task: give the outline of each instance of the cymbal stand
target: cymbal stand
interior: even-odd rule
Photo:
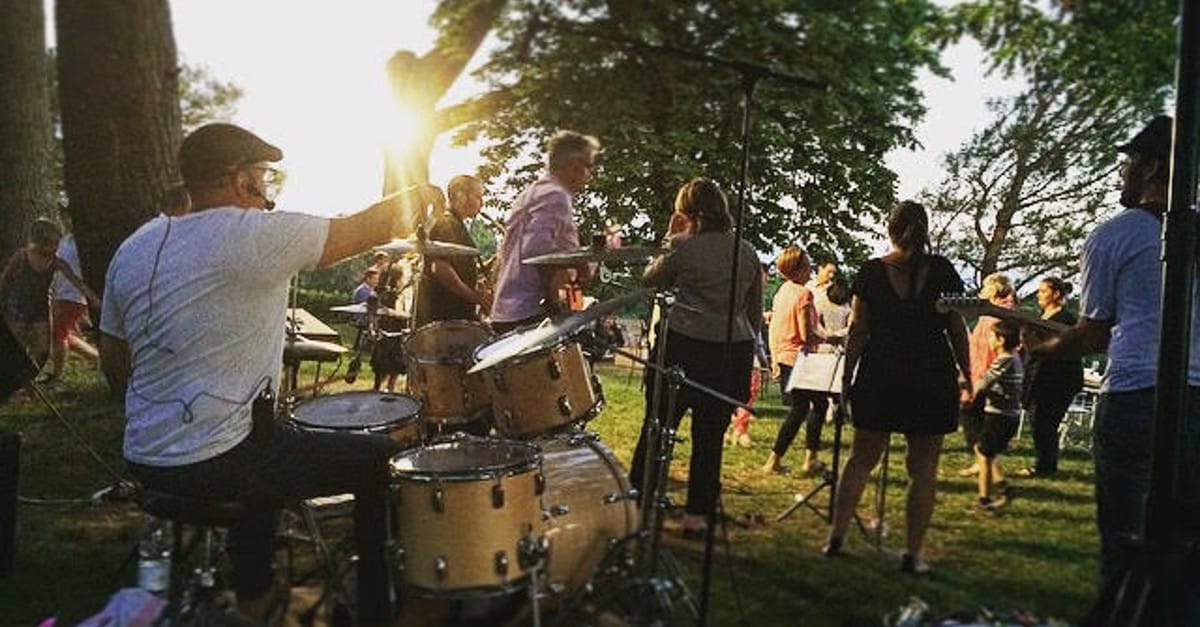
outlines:
[[[353,347],[354,354],[349,363],[344,379],[348,383],[354,383],[361,368],[362,358],[362,353],[374,345],[379,336],[378,317],[379,298],[376,294],[372,293],[365,302],[366,313],[364,314],[365,326],[358,326]]]

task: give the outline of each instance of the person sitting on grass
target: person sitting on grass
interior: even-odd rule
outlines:
[[[997,478],[1002,476],[998,459],[1018,430],[1023,371],[1021,358],[1015,352],[1020,342],[1020,325],[1012,320],[1001,320],[994,325],[990,332],[990,347],[996,356],[981,380],[976,383],[975,396],[983,395],[983,420],[979,438],[974,447],[978,468],[978,499],[974,509],[991,513],[1008,502],[1002,482]]]

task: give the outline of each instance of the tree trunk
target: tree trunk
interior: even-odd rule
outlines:
[[[54,217],[55,199],[55,180],[52,153],[52,129],[44,14],[42,0],[0,0],[0,77],[5,78],[0,94],[0,181],[0,220],[5,225],[0,231],[0,260],[6,260],[26,239],[29,225],[36,216]]]
[[[440,116],[435,105],[448,91],[474,55],[506,4],[506,0],[441,0],[437,13],[445,15],[438,24],[440,32],[432,50],[420,57],[411,51],[400,50],[387,62],[387,72],[395,100],[400,110],[422,121],[422,129],[403,146],[385,156],[384,193],[388,194],[415,184],[428,184],[428,161],[436,137],[450,128],[439,123],[450,118],[462,123],[456,116]]]
[[[117,247],[128,235],[157,212],[158,204],[170,186],[178,180],[176,159],[181,136],[177,57],[167,0],[124,0],[120,2],[95,2],[91,0],[58,0],[56,4],[60,105],[62,113],[66,183],[85,281],[99,292],[102,288],[108,264]]]

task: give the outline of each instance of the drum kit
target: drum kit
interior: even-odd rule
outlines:
[[[385,434],[403,448],[391,461],[393,569],[398,585],[415,597],[464,602],[529,596],[518,617],[526,624],[541,625],[543,609],[560,625],[592,624],[597,617],[621,606],[623,616],[646,616],[646,610],[628,610],[629,592],[649,593],[655,606],[682,602],[695,617],[695,607],[673,564],[656,542],[665,500],[665,481],[647,497],[639,495],[610,449],[583,425],[601,412],[604,394],[577,336],[596,321],[653,294],[644,288],[556,320],[495,337],[485,325],[467,321],[436,321],[411,331],[403,341],[408,393],[345,392],[288,404],[288,418],[297,429]],[[387,307],[372,305],[337,307],[340,312],[368,316],[391,315]],[[647,258],[649,251],[618,257],[593,249],[590,260],[608,262]],[[672,437],[663,437],[651,454],[669,460]],[[640,562],[649,543],[655,555],[648,566]],[[667,580],[647,571],[668,565]],[[396,252],[415,252],[404,245],[395,244]],[[569,264],[585,261],[578,255],[571,255]]]

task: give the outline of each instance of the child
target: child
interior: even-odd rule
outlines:
[[[0,298],[5,320],[38,368],[46,361],[50,346],[50,284],[55,272],[59,272],[91,302],[99,302],[98,298],[56,253],[63,232],[57,224],[47,219],[37,219],[31,226],[29,243],[12,254],[0,277]]]
[[[979,439],[974,448],[979,466],[977,511],[993,512],[1008,501],[1002,489],[997,489],[1002,483],[999,456],[1006,448],[1018,430],[1023,369],[1021,359],[1015,352],[1019,342],[1019,324],[1010,320],[1000,320],[990,331],[989,344],[996,357],[975,387],[975,395],[984,395],[982,430]]]

